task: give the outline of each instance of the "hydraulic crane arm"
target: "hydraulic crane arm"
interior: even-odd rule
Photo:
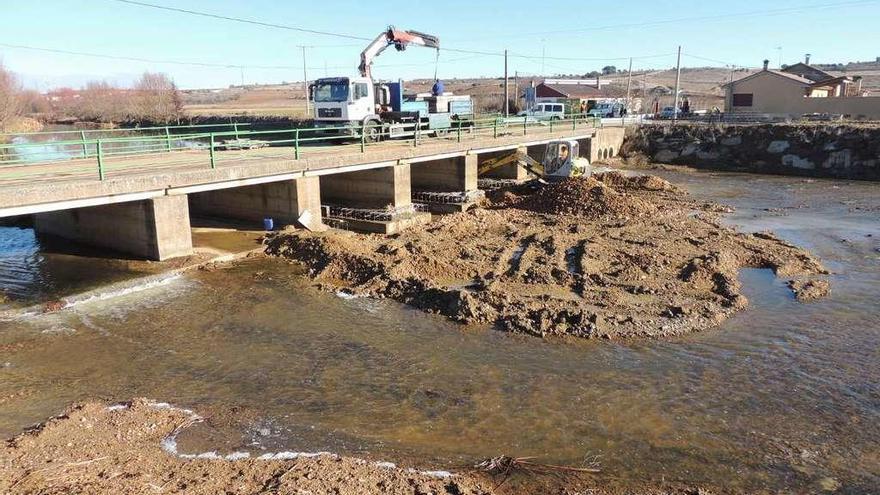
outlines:
[[[397,30],[394,26],[390,26],[387,30],[382,33],[361,52],[361,61],[359,66],[359,70],[362,77],[371,77],[371,69],[373,60],[389,46],[394,45],[397,51],[404,51],[409,44],[439,49],[439,38],[435,36],[415,31]]]

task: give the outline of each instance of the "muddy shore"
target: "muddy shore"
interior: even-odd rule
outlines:
[[[521,187],[493,193],[484,208],[443,217],[430,224],[390,237],[333,231],[328,233],[284,232],[267,238],[267,253],[303,263],[320,288],[350,294],[393,299],[465,324],[491,324],[503,330],[541,336],[555,335],[592,338],[665,337],[713,328],[749,303],[739,289],[738,273],[741,268],[768,268],[778,276],[797,278],[805,283],[829,272],[807,252],[768,233],[743,234],[719,223],[726,206],[692,200],[687,192],[656,176],[630,177],[612,172],[585,179],[573,179],[536,189]]]
[[[413,494],[492,494],[490,481],[472,475],[408,470],[391,465],[338,456],[330,453],[300,454],[288,452],[264,454],[253,457],[243,453],[187,455],[176,452],[176,435],[189,426],[205,419],[190,411],[143,399],[138,399],[126,404],[109,406],[99,401],[73,405],[66,412],[8,441],[0,456],[0,493],[176,493],[199,494],[232,493],[326,494],[400,493]]]
[[[388,462],[340,456],[329,452],[217,452],[185,453],[177,450],[177,437],[195,424],[211,422],[213,418],[165,403],[139,398],[125,403],[87,402],[73,404],[64,412],[28,429],[7,442],[0,452],[0,493],[31,494],[105,493],[148,494],[315,494],[363,495],[376,494],[424,495],[523,495],[537,493],[619,495],[623,493],[657,495],[712,494],[707,490],[671,482],[662,487],[620,488],[605,487],[590,474],[558,466],[529,470],[515,468],[510,472],[487,471],[484,466],[464,466],[451,472],[398,466]]]

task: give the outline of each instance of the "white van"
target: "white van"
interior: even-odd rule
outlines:
[[[538,120],[557,120],[564,119],[566,115],[566,105],[562,103],[536,103],[531,109],[520,112],[517,116],[532,117]]]

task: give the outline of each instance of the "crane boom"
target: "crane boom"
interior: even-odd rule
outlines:
[[[364,49],[361,53],[361,61],[359,66],[359,70],[362,77],[371,78],[371,69],[374,58],[380,54],[389,46],[394,45],[397,51],[401,51],[405,50],[407,45],[412,44],[426,47],[439,49],[439,38],[435,36],[415,31],[397,30],[394,26],[390,26],[387,30],[383,32]]]

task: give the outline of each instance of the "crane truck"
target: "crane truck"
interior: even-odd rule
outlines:
[[[391,45],[401,52],[411,45],[438,49],[439,56],[439,39],[435,36],[415,31],[398,30],[393,25],[378,36],[362,51],[359,69],[360,77],[329,77],[317,79],[312,86],[311,96],[315,110],[315,126],[359,138],[362,131],[366,140],[377,141],[385,137],[402,137],[417,134],[442,134],[457,126],[466,126],[472,123],[474,107],[470,96],[445,93],[435,85],[435,91],[427,94],[405,95],[402,81],[392,82],[375,81],[372,77],[372,65],[375,58]]]

